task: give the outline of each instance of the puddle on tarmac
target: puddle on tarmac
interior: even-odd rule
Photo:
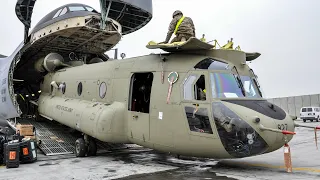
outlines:
[[[173,170],[162,172],[153,173],[141,175],[135,175],[124,178],[118,179],[121,180],[146,180],[144,179],[153,180],[237,180],[237,179],[224,176],[218,176],[214,173],[207,170],[199,170],[192,168],[180,168],[177,170]]]

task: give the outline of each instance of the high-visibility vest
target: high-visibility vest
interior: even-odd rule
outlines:
[[[203,92],[206,93],[206,89],[204,89]]]
[[[184,16],[180,18],[175,28],[174,34],[176,34],[176,33],[178,29],[185,17]]]
[[[19,95],[23,100],[24,102],[25,100],[25,99],[20,93]]]

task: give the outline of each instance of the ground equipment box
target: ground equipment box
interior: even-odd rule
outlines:
[[[21,163],[31,163],[36,161],[37,160],[37,156],[36,141],[30,140],[26,140],[28,141],[24,141],[20,142],[20,159]]]
[[[18,168],[20,164],[20,146],[19,142],[14,141],[10,141],[12,142],[6,143],[4,145],[4,161],[6,165],[7,168]]]
[[[5,139],[6,141],[5,137],[0,135],[0,165],[4,164],[4,153],[5,155],[4,150]]]

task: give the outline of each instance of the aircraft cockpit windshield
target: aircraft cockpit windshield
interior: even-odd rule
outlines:
[[[259,84],[258,85],[257,80],[253,72],[251,76],[239,75],[235,67],[231,68],[230,64],[210,58],[206,58],[198,63],[195,67],[195,69],[205,69],[209,70],[209,83],[211,87],[212,92],[212,98],[262,98],[262,95]],[[202,92],[204,87],[200,87],[203,89],[199,91]],[[195,80],[198,78],[192,78]],[[201,77],[197,82],[200,81]],[[190,83],[195,83],[193,82],[187,82]],[[185,87],[185,89],[189,87]],[[207,93],[209,92],[204,92]],[[194,93],[197,94],[199,93]]]
[[[240,84],[237,80],[236,75],[230,72],[231,73],[222,73],[218,72],[220,73],[210,73],[210,80],[212,91],[212,97],[215,98],[260,98],[262,97],[259,91],[252,78],[248,76],[240,76],[241,82],[242,82],[243,90],[242,89]],[[243,92],[244,89],[244,94]]]
[[[51,24],[63,19],[71,17],[82,16],[97,14],[99,13],[96,10],[89,6],[82,4],[76,3],[72,3],[74,4],[70,4],[62,6],[54,10],[44,17],[38,22],[33,30],[33,32],[35,32]]]
[[[61,16],[69,12],[84,11],[92,12],[97,13],[99,13],[91,7],[83,5],[77,4],[72,4],[67,6],[66,6],[58,10],[54,16],[53,15],[53,19],[57,17]]]

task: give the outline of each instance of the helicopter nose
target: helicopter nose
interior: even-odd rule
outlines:
[[[234,111],[234,109],[227,104],[220,102],[213,102],[212,104],[213,116],[217,131],[221,141],[225,149],[231,156],[239,158],[251,156],[261,154],[267,151],[269,147],[266,141],[260,135],[250,124],[245,118],[242,118],[237,114],[238,110]],[[241,108],[239,111],[241,112]]]
[[[270,152],[280,148],[286,143],[290,141],[295,133],[294,130],[294,123],[293,118],[284,111],[278,107],[274,105],[270,108],[270,103],[261,101],[257,103],[253,101],[247,101],[245,102],[240,102],[243,104],[241,106],[240,103],[236,104],[227,102],[227,103],[224,102],[226,106],[243,119],[251,127],[258,133],[268,146],[268,150],[265,152]]]

